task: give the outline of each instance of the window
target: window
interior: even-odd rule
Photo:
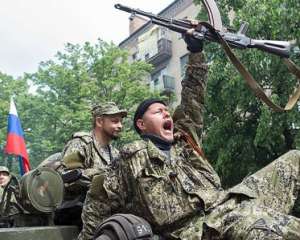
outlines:
[[[183,77],[185,74],[186,68],[188,61],[188,55],[190,54],[186,54],[181,57],[180,58],[180,62],[181,76]]]
[[[155,88],[159,85],[159,81],[161,74],[161,73],[159,70],[158,72],[152,75],[151,78],[152,79],[154,88]]]
[[[162,86],[162,76],[164,73],[164,69],[160,70],[151,75],[151,78],[153,90],[159,90]]]
[[[137,59],[137,52],[133,54],[132,57],[133,61],[136,61]]]

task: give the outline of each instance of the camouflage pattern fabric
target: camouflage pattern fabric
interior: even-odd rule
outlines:
[[[1,205],[3,204],[3,208],[6,208],[4,207],[4,203],[3,203],[2,204],[2,200],[4,192],[4,187],[1,187],[0,185],[0,217],[2,215],[2,211],[1,207],[2,207]],[[3,199],[3,200],[5,203],[6,199]]]
[[[117,105],[113,102],[105,102],[107,103],[98,104],[93,106],[91,110],[93,116],[97,116],[108,115],[120,114],[122,117],[126,117],[127,115],[127,111],[123,109],[119,109]]]
[[[16,206],[20,204],[18,204],[16,196],[19,195],[19,190],[18,186],[12,186],[13,185],[11,179],[6,186],[2,187],[0,187],[0,215],[1,217],[10,216],[20,213],[20,209]],[[13,187],[8,190],[8,186],[11,186]],[[16,179],[16,177],[12,175],[9,176],[14,177],[12,178]]]
[[[210,240],[208,239],[267,240],[281,240],[286,239],[293,240],[300,239],[300,219],[288,215],[292,208],[299,193],[300,183],[300,151],[293,150],[285,154],[267,166],[256,173],[244,179],[242,183],[226,191],[226,195],[224,202],[215,207],[204,216],[192,219],[187,226],[177,232],[181,239],[192,238]],[[252,191],[252,197],[246,196],[244,193]]]
[[[62,153],[63,159],[69,155],[73,153],[77,153],[81,156],[82,162],[83,175],[91,179],[94,175],[100,173],[98,172],[108,168],[116,164],[119,158],[119,151],[115,148],[113,146],[109,145],[107,149],[100,146],[92,132],[89,133],[83,132],[74,133],[72,138],[66,145]]]
[[[105,219],[115,213],[120,213],[120,206],[124,206],[124,202],[122,202],[122,198],[120,194],[125,191],[120,184],[121,175],[118,169],[112,171],[101,174],[103,175],[98,175],[93,178],[91,186],[87,194],[83,208],[82,213],[82,219],[83,225],[82,230],[79,235],[77,239],[83,240],[92,239],[97,226]]]
[[[73,134],[73,136],[71,140],[67,143],[64,149],[62,154],[63,158],[63,163],[66,170],[75,169],[82,169],[82,177],[74,182],[65,184],[65,194],[64,199],[68,201],[73,200],[80,196],[81,201],[83,201],[87,190],[90,186],[92,178],[96,175],[106,171],[111,168],[113,168],[118,164],[119,158],[119,151],[111,145],[104,147],[100,146],[93,133],[79,132]],[[70,164],[66,159],[76,157],[76,164]]]
[[[79,238],[84,240],[91,239],[96,226],[106,218],[117,212],[130,213],[144,218],[153,226],[153,231],[167,239],[200,239],[207,240],[222,239],[239,240],[300,239],[300,220],[288,214],[293,206],[300,187],[300,151],[290,151],[266,167],[254,174],[244,179],[242,183],[226,191],[222,189],[219,177],[207,160],[202,157],[189,145],[185,141],[181,135],[177,132],[176,140],[172,146],[169,158],[150,141],[140,140],[127,145],[121,150],[122,160],[118,169],[112,173],[101,176],[101,181],[95,182],[96,191],[89,189],[82,215],[84,226]],[[207,70],[201,54],[192,54],[188,65],[186,77],[183,81],[182,100],[174,115],[176,130],[183,130],[188,132],[198,144],[201,140],[201,134],[203,106],[203,90],[206,84],[205,74]]]
[[[9,174],[9,169],[5,166],[0,166],[0,172],[5,172]]]
[[[63,170],[62,159],[62,155],[60,151],[49,156],[38,165],[37,167],[48,167],[59,172],[62,172]]]

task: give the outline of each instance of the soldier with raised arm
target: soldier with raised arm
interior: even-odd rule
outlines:
[[[96,226],[108,217],[117,212],[130,213],[140,217],[144,217],[151,225],[155,233],[166,239],[199,239],[208,240],[217,239],[246,240],[289,239],[300,239],[300,219],[288,215],[298,195],[300,184],[300,152],[295,150],[288,152],[260,171],[244,179],[242,183],[226,191],[222,188],[219,177],[203,154],[200,147],[203,107],[207,68],[201,53],[191,53],[186,75],[182,83],[182,100],[172,119],[166,104],[158,99],[147,99],[138,106],[134,118],[134,126],[142,139],[125,146],[121,151],[122,161],[118,170],[99,177],[93,181],[91,189],[88,193],[83,213],[84,228],[78,239],[91,239]]]

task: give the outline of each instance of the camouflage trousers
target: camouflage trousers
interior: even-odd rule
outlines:
[[[114,205],[115,201],[110,201],[107,199],[115,199],[113,192],[110,191],[109,188],[116,189],[118,184],[117,176],[114,174],[109,175],[109,177],[105,174],[101,175],[98,175],[93,178],[89,191],[87,193],[84,204],[81,217],[82,219],[83,227],[78,237],[78,240],[92,240],[95,232],[96,228],[103,220],[112,215],[111,209],[115,207]]]
[[[78,237],[78,240],[86,240],[93,239],[93,235],[95,231],[97,224],[99,224],[99,218],[98,213],[102,210],[101,208],[106,206],[101,206],[101,203],[92,197],[91,196],[89,192],[88,193],[86,197],[85,202],[83,207],[82,216],[83,227]]]
[[[195,219],[179,235],[181,239],[226,240],[300,240],[300,219],[293,216],[289,215],[294,205],[296,199],[299,193],[300,185],[300,151],[293,150],[285,154],[261,170],[243,180],[239,187],[246,187],[252,190],[256,196],[252,198],[239,194],[233,194],[229,191],[227,200],[213,209],[205,216],[199,217]]]

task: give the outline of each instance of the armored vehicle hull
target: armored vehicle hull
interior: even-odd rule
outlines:
[[[0,239],[7,240],[42,240],[75,240],[77,237],[79,233],[78,227],[76,226],[43,226],[39,227],[24,227],[4,228],[0,228]]]

